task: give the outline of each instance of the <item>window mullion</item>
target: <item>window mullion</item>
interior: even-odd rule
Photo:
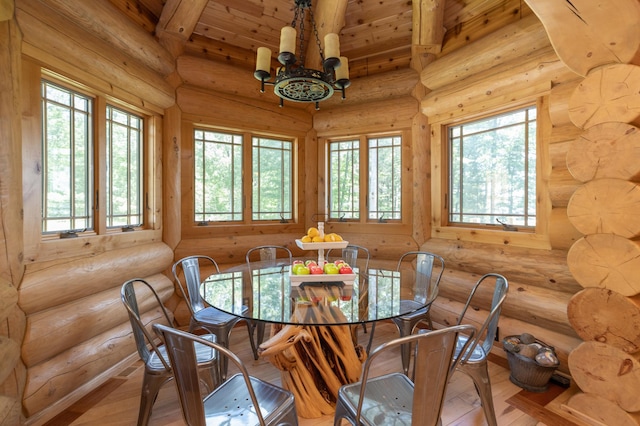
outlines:
[[[93,205],[95,221],[94,226],[95,231],[99,234],[105,234],[107,231],[107,225],[106,221],[107,213],[107,159],[107,128],[106,111],[107,103],[104,97],[100,96],[95,99],[94,128],[95,141],[94,164],[96,164],[93,176],[95,183],[93,190],[94,197],[91,201]]]

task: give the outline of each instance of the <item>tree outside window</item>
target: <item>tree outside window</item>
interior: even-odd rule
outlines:
[[[42,143],[43,167],[42,233],[51,233],[73,230],[93,229],[92,195],[93,155],[92,111],[93,101],[91,97],[43,80],[41,86],[42,91],[43,137]]]
[[[195,181],[194,185],[195,217],[195,222],[222,221],[241,221],[243,210],[242,202],[243,198],[242,172],[243,162],[243,152],[242,135],[197,129],[194,132],[194,159]]]
[[[106,198],[107,208],[106,218],[108,227],[132,227],[139,226],[143,223],[142,200],[143,186],[142,166],[143,158],[142,153],[143,143],[143,118],[112,106],[108,105],[106,109],[106,140],[107,194]]]
[[[328,166],[328,202],[330,219],[345,220],[357,220],[361,218],[382,222],[402,219],[402,137],[398,135],[378,137],[368,137],[362,136],[357,139],[341,141],[329,141],[327,162]],[[366,164],[366,175],[362,180],[360,164]],[[360,193],[366,193],[368,197],[361,197]],[[366,145],[365,151],[359,148]]]
[[[447,129],[449,160],[449,224],[499,225],[535,228],[536,222],[536,107],[529,107],[446,128]]]
[[[151,160],[145,159],[145,139],[144,130],[147,116],[130,112],[121,105],[116,106],[117,99],[110,99],[108,105],[106,97],[65,79],[62,83],[54,73],[43,71],[47,78],[41,79],[42,124],[42,234],[47,235],[59,233],[61,237],[74,236],[85,231],[100,234],[114,228],[120,228],[124,231],[143,226],[146,221],[151,222],[145,215],[143,204],[145,187],[144,164]]]
[[[194,220],[198,223],[204,225],[216,222],[284,221],[293,220],[293,155],[294,143],[290,140],[254,136],[246,133],[233,133],[202,129],[194,129]],[[250,166],[251,179],[244,179],[243,171]],[[244,201],[245,194],[251,194],[251,203],[246,207]],[[250,137],[251,143],[245,143]]]

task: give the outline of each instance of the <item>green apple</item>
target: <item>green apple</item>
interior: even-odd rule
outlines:
[[[296,276],[297,275],[308,275],[310,274],[310,270],[307,266],[301,265],[297,270]]]
[[[324,273],[327,274],[337,274],[339,273],[339,269],[335,264],[331,263],[328,263],[324,265]]]

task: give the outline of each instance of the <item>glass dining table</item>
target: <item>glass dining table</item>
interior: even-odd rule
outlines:
[[[253,262],[251,269],[246,265],[237,266],[207,277],[200,286],[201,294],[206,302],[227,313],[250,320],[276,324],[291,324],[312,326],[360,324],[385,320],[410,313],[429,305],[436,296],[425,280],[417,279],[415,269],[408,265],[403,265],[398,271],[387,263],[371,261],[367,271],[361,271],[357,268],[352,268],[356,277],[342,282],[340,275],[309,275],[291,280],[289,263],[265,262]],[[333,311],[332,315],[322,315],[326,311]],[[248,311],[242,306],[249,306]]]
[[[290,263],[277,259],[232,267],[220,273],[209,276],[201,283],[200,291],[205,301],[216,308],[256,324],[262,322],[271,324],[271,337],[259,346],[259,353],[281,371],[282,385],[294,393],[298,415],[305,418],[317,418],[334,412],[338,389],[341,385],[358,381],[360,377],[361,367],[367,355],[363,347],[357,343],[355,332],[357,325],[385,320],[410,313],[430,305],[437,295],[433,290],[429,279],[421,279],[414,266],[407,264],[397,270],[394,262],[371,260],[366,271],[353,268],[353,274],[342,277],[338,274],[330,277],[326,275],[291,276]]]

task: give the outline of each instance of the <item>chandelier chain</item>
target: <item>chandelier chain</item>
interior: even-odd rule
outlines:
[[[305,29],[305,8],[299,8],[296,12],[300,11],[300,34],[299,38],[300,46],[300,63],[304,68],[305,60],[305,41],[304,37]]]
[[[320,40],[319,33],[317,28],[313,11],[310,6],[309,11],[310,15],[314,33],[316,43],[319,49],[319,53],[322,61],[324,61],[324,54]]]

